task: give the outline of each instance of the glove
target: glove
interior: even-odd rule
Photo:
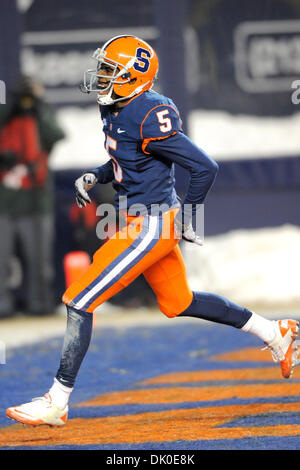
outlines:
[[[87,172],[88,173],[85,173],[75,181],[76,197],[76,201],[79,207],[81,208],[86,206],[86,203],[91,203],[91,200],[87,193],[87,191],[88,191],[95,186],[98,180],[95,174]]]
[[[195,243],[196,245],[203,246],[203,242],[201,238],[196,234],[194,230],[191,222],[185,224],[176,216],[174,221],[175,227],[175,232],[178,238],[181,238],[186,241],[191,243]]]

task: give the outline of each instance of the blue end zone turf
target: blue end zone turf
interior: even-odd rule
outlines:
[[[151,449],[155,450],[166,449],[300,449],[300,403],[299,399],[300,375],[295,373],[291,380],[282,380],[279,366],[267,359],[261,361],[251,356],[245,361],[245,354],[238,360],[224,360],[215,356],[246,350],[258,352],[263,345],[256,337],[226,326],[200,322],[180,324],[180,319],[175,319],[167,326],[123,328],[95,328],[90,348],[80,370],[76,386],[71,396],[69,419],[66,426],[60,430],[60,440],[51,442],[47,445],[36,442],[26,443],[26,434],[29,428],[24,428],[24,445],[21,437],[16,446],[13,441],[0,441],[0,449]],[[26,346],[8,352],[6,364],[0,366],[0,427],[7,431],[13,422],[5,417],[5,409],[10,406],[21,404],[45,393],[51,385],[59,363],[63,338],[56,338],[31,346]],[[101,432],[101,422],[97,421],[99,429],[99,443],[94,436],[91,443],[82,442],[80,432],[75,443],[68,441],[68,431],[75,422],[85,420],[85,429],[93,428],[95,420],[128,419],[128,443],[124,434],[120,430],[119,442],[117,431],[112,429],[111,441],[104,441]],[[190,379],[189,372],[203,371],[207,373],[232,370],[232,378],[221,378],[217,375],[206,380],[205,375],[197,381]],[[253,377],[253,369],[270,368],[277,368],[271,379],[263,376]],[[159,379],[164,374],[183,373],[183,378],[167,382]],[[146,440],[138,427],[135,433],[135,418],[138,426],[143,426],[143,421],[148,415],[150,420],[146,426],[148,434]],[[105,394],[103,404],[79,406],[84,402]],[[171,430],[167,436],[156,423],[156,415],[162,426],[169,420]],[[141,383],[158,377],[159,383]],[[245,377],[235,375],[240,370],[245,370]],[[125,392],[136,398],[130,401]],[[197,429],[197,420],[199,420],[199,436]],[[62,441],[65,432],[66,442]],[[211,390],[211,398],[207,390]],[[206,408],[209,412],[205,417]],[[213,421],[214,415],[218,421]]]

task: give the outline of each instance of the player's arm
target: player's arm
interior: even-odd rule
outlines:
[[[142,123],[140,132],[142,140],[142,149],[145,153],[159,156],[177,164],[187,169],[190,174],[190,180],[189,185],[182,209],[176,217],[176,224],[178,224],[183,238],[198,244],[202,244],[194,232],[191,223],[192,215],[196,212],[197,204],[201,204],[205,201],[206,196],[214,181],[219,166],[203,151],[198,147],[186,136],[182,133],[181,122],[178,111],[174,103],[170,101],[169,104],[161,104],[152,108],[147,114]]]
[[[83,173],[75,182],[76,198],[77,203],[80,208],[85,207],[87,203],[92,202],[87,192],[98,183],[105,184],[112,181],[114,177],[113,168],[111,160],[108,161],[108,162],[101,166],[91,170]]]
[[[181,131],[164,140],[151,140],[146,149],[154,155],[159,155],[160,158],[164,158],[176,163],[190,172],[190,180],[188,190],[180,211],[175,218],[175,223],[178,234],[186,241],[202,245],[202,240],[195,232],[192,225],[192,216],[196,213],[197,203],[202,205],[215,179],[218,168],[217,163],[210,158],[206,153],[199,148],[186,136]]]
[[[111,159],[104,164],[90,171],[94,173],[97,178],[97,182],[102,183],[100,184],[105,184],[113,181],[114,177],[114,173],[112,161]]]
[[[190,179],[185,200],[182,204],[191,205],[195,211],[197,204],[203,203],[215,179],[218,169],[217,163],[212,159],[202,150],[197,146],[185,135],[181,132],[177,132],[176,134],[162,140],[151,140],[145,149],[153,155],[157,155],[175,163],[186,169],[190,174]]]
[[[168,104],[160,104],[149,110],[141,124],[140,133],[142,140],[142,149],[145,154],[157,155],[161,158],[167,159],[187,169],[190,174],[190,181],[184,204],[188,204],[192,205],[195,211],[197,204],[202,204],[208,192],[214,181],[218,168],[217,163],[210,158],[206,153],[197,146],[182,132],[181,121],[177,108],[170,99]]]

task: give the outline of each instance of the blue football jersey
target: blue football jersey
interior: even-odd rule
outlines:
[[[153,205],[164,205],[168,207],[174,207],[178,205],[178,198],[175,190],[174,165],[170,160],[158,158],[147,151],[147,146],[151,141],[165,139],[174,134],[181,131],[181,121],[178,110],[172,100],[153,91],[148,91],[138,96],[122,108],[117,109],[110,106],[100,106],[101,115],[105,137],[105,147],[111,159],[113,188],[117,191],[115,202],[118,209],[123,210],[126,203],[128,209],[133,206],[135,211],[141,205],[141,214],[146,207],[148,213],[153,209]]]
[[[194,214],[198,205],[203,203],[215,179],[218,168],[217,163],[195,144],[182,132],[181,121],[177,108],[171,99],[152,91],[147,91],[133,99],[123,108],[114,108],[110,106],[99,106],[103,123],[103,130],[105,134],[105,147],[110,157],[109,162],[91,171],[97,175],[99,183],[106,183],[111,182],[117,193],[115,200],[117,210],[125,210],[133,215],[150,213],[154,215],[180,205],[175,189],[175,173],[174,162],[191,173],[186,195],[182,204],[185,212]]]

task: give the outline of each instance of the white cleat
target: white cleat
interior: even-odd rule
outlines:
[[[275,330],[276,334],[274,339],[265,347],[270,349],[274,362],[280,362],[282,376],[287,379],[292,375],[294,367],[297,363],[298,348],[296,340],[299,328],[299,321],[288,319],[290,320],[280,320],[275,322]]]
[[[35,398],[30,402],[15,407],[11,407],[6,410],[6,416],[23,424],[35,426],[44,425],[55,426],[61,426],[66,423],[68,414],[68,405],[63,409],[59,408],[53,404],[50,394],[46,393],[43,397]]]

